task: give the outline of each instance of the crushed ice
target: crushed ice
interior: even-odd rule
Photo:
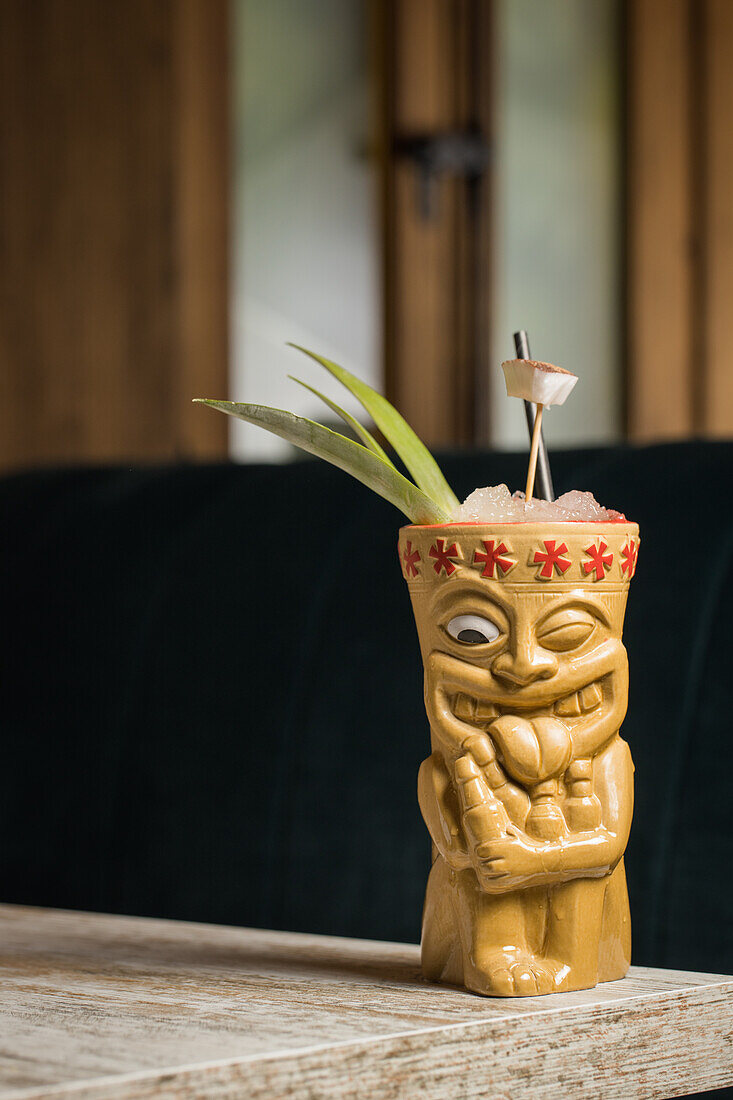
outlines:
[[[623,519],[619,512],[601,506],[595,499],[592,493],[574,490],[560,496],[553,502],[532,498],[528,505],[525,501],[525,494],[520,491],[511,494],[506,484],[475,489],[451,517],[453,522],[538,522],[550,521],[593,522]]]

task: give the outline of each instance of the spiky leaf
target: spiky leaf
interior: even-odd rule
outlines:
[[[444,523],[450,518],[439,506],[391,465],[363,446],[319,424],[286,411],[264,406],[197,398],[198,402],[247,422],[263,427],[300,448],[329,462],[350,474],[401,510],[412,522],[421,524]]]
[[[319,363],[335,377],[357,398],[400,457],[420,488],[448,514],[452,514],[460,504],[432,455],[405,420],[383,396],[339,365],[297,344],[290,344],[295,348]]]
[[[366,427],[361,424],[358,420],[326,395],[322,393],[315,388],[289,374],[289,378],[316,396],[321,400],[352,429],[366,447],[390,465],[394,466],[386,453]]]

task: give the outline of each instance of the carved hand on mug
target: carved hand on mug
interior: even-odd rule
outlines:
[[[458,796],[466,845],[481,888],[489,893],[499,893],[516,888],[518,880],[543,871],[543,863],[540,849],[546,847],[534,841],[512,822],[502,801],[495,795],[472,754],[468,751],[456,761],[454,768],[454,782]],[[476,738],[476,749],[480,752],[482,739]]]
[[[508,827],[506,836],[486,841],[475,849],[477,873],[480,883],[485,890],[492,893],[514,890],[532,876],[543,873],[545,867],[544,850],[550,847],[546,844],[538,843],[524,833],[516,826],[510,823]]]

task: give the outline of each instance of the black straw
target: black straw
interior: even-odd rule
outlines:
[[[540,437],[537,461],[536,480],[537,492],[534,494],[548,501],[553,501],[555,497],[548,456],[542,429],[540,429]],[[524,329],[513,334],[517,359],[531,359],[527,333]],[[524,401],[526,419],[529,433],[531,440],[533,431],[536,413],[536,406],[531,401]]]

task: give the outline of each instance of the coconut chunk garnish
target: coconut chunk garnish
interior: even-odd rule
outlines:
[[[512,359],[502,363],[508,395],[545,406],[563,404],[578,380],[578,376],[564,369],[549,363],[534,360]]]

